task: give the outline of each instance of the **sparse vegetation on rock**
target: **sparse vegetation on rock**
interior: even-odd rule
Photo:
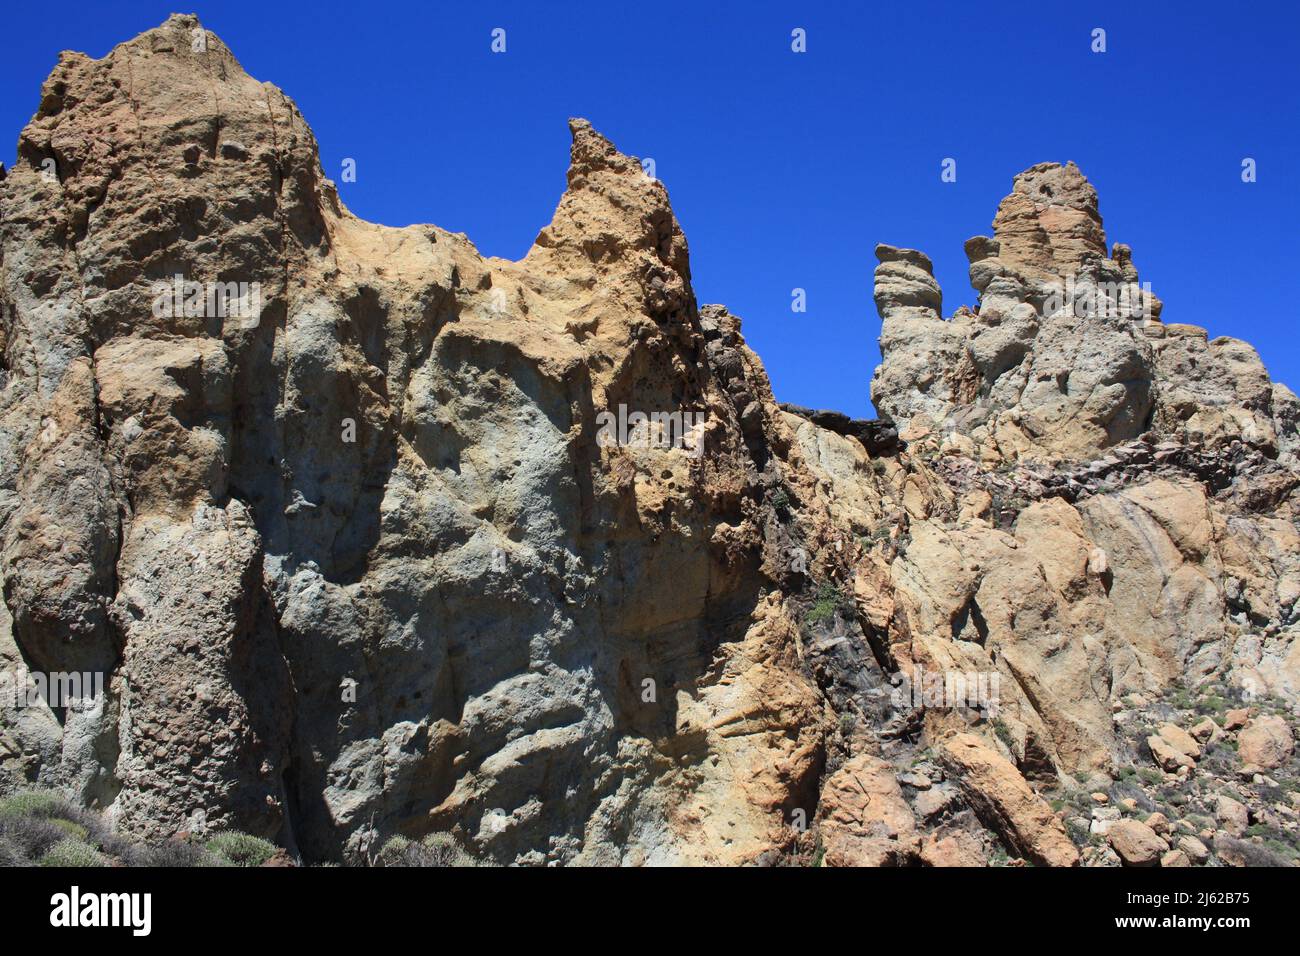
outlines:
[[[664,185],[582,119],[571,120],[568,176],[553,217],[519,261],[483,257],[467,237],[431,225],[385,228],[348,212],[304,118],[284,92],[255,80],[194,16],[178,15],[100,57],[62,53],[0,184],[0,586],[0,665],[107,676],[98,707],[0,703],[0,862],[15,865],[358,865],[413,866],[631,864],[1193,866],[1294,864],[1300,823],[1295,742],[1300,674],[1300,399],[1270,376],[1249,344],[1176,322],[1141,284],[1131,248],[1107,241],[1096,191],[1074,163],[1041,162],[1015,176],[987,235],[965,242],[976,303],[943,315],[943,294],[925,253],[880,243],[874,282],[882,359],[869,386],[879,421],[778,403],[735,314],[696,301],[687,244]],[[158,282],[257,285],[257,310],[175,308]],[[689,442],[671,437],[682,415],[700,416]]]

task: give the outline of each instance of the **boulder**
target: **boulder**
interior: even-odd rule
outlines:
[[[825,852],[824,861],[827,866],[899,866],[916,862],[920,849],[920,841],[912,811],[904,797],[890,765],[874,756],[862,754],[852,758],[828,778],[823,788],[818,811],[820,833]]]
[[[1127,819],[1119,821],[1111,827],[1107,835],[1107,841],[1119,856],[1125,866],[1140,867],[1152,867],[1159,863],[1162,855],[1168,851],[1168,844],[1155,833],[1151,828],[1136,820]]]
[[[923,865],[934,867],[981,867],[987,865],[987,856],[980,840],[969,830],[954,826],[945,826],[925,837],[920,848],[920,859]]]
[[[1224,830],[1233,837],[1241,837],[1249,826],[1250,821],[1249,812],[1246,806],[1240,802],[1225,795],[1219,795],[1215,801],[1215,814],[1216,818]]]
[[[962,733],[945,740],[941,747],[941,760],[946,770],[956,780],[966,799],[984,824],[994,830],[1018,853],[1037,865],[1074,866],[1080,861],[1078,851],[1067,835],[1063,825],[1050,808],[1031,788],[1014,766],[981,739],[971,734]]]
[[[1289,761],[1294,751],[1294,740],[1290,727],[1283,718],[1273,715],[1255,717],[1238,734],[1238,753],[1243,765],[1268,770],[1280,767]]]
[[[1174,724],[1167,723],[1159,727],[1157,734],[1177,750],[1194,761],[1199,759],[1201,755],[1201,748],[1194,737],[1186,731]]]
[[[1176,840],[1175,847],[1185,853],[1192,862],[1197,865],[1205,864],[1209,857],[1209,851],[1203,842],[1194,836],[1188,835],[1183,835]]]
[[[1157,765],[1167,772],[1176,772],[1180,767],[1191,768],[1195,766],[1195,761],[1189,756],[1170,743],[1165,737],[1158,735],[1151,735],[1147,737],[1146,742]]]

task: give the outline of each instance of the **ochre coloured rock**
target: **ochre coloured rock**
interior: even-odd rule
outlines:
[[[483,258],[468,237],[429,225],[375,226],[345,208],[352,177],[327,178],[312,131],[288,95],[247,75],[226,45],[193,17],[179,14],[100,57],[60,54],[0,188],[0,672],[86,673],[103,680],[98,706],[61,708],[0,693],[0,793],[47,785],[107,811],[124,834],[151,839],[237,828],[276,841],[294,862],[369,862],[390,837],[453,832],[470,856],[508,865],[801,863],[981,865],[1004,849],[1037,865],[1076,866],[1088,830],[1111,842],[1088,850],[1089,864],[1209,862],[1270,860],[1249,824],[1283,819],[1271,799],[1291,781],[1300,662],[1300,402],[1246,343],[1178,322],[1139,278],[1130,247],[1106,239],[1097,193],[1074,164],[1040,163],[1016,175],[987,235],[965,241],[976,299],[949,314],[927,254],[880,242],[874,262],[881,359],[869,385],[878,420],[779,403],[734,314],[696,301],[689,250],[664,185],[582,119],[571,120],[566,188],[523,259]],[[1200,794],[1197,838],[1178,819],[1138,824],[1133,779],[1155,792],[1143,740],[1156,765]],[[1109,794],[1089,818],[1054,813],[1047,802],[1073,790]],[[1222,730],[1198,716],[1229,701]]]
[[[986,825],[992,828],[1017,852],[1036,864],[1054,866],[1073,866],[1078,864],[1078,852],[1049,806],[1035,793],[1013,765],[977,737],[970,734],[957,734],[943,742],[942,759],[969,802]]]

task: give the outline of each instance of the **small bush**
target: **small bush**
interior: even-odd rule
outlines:
[[[5,837],[0,837],[0,868],[26,866],[32,862],[26,858],[15,844]]]
[[[48,820],[29,816],[0,817],[0,836],[13,846],[28,865],[32,864],[63,839],[67,838],[67,833]]]
[[[268,841],[239,831],[228,831],[216,835],[206,843],[206,849],[211,853],[236,866],[247,867],[258,867],[267,862],[276,852],[276,846]]]
[[[79,868],[108,866],[108,860],[90,845],[72,838],[64,838],[40,858],[40,865],[46,867],[75,867]]]
[[[379,855],[378,864],[388,867],[452,868],[477,866],[478,862],[460,846],[449,833],[435,833],[427,836],[418,843],[401,836],[395,836],[386,842]]]
[[[88,828],[80,823],[67,819],[52,817],[49,822],[67,834],[70,838],[84,842],[86,842],[89,835]]]
[[[234,862],[226,856],[208,852],[198,844],[174,840],[161,845],[139,842],[128,835],[115,833],[110,820],[100,812],[81,808],[56,790],[30,790],[0,798],[0,866],[93,866],[122,865],[136,867],[176,867],[257,865],[276,851],[272,845],[243,834],[221,834],[214,838],[242,861],[253,860],[257,862]]]
[[[1250,841],[1237,839],[1221,834],[1214,839],[1214,853],[1234,865],[1242,865],[1248,867],[1283,867],[1289,865],[1289,861],[1269,848]]]
[[[833,619],[838,609],[845,605],[846,600],[839,590],[827,582],[819,588],[815,601],[805,616],[805,623],[811,626],[817,625]]]
[[[67,816],[72,809],[67,800],[61,795],[53,791],[22,791],[0,799],[0,818]]]
[[[424,838],[419,845],[420,854],[422,861],[421,866],[436,867],[474,867],[478,863],[447,833],[433,833]]]
[[[1223,715],[1229,707],[1229,702],[1222,697],[1216,694],[1210,694],[1200,699],[1197,704],[1197,712],[1200,714],[1208,715],[1217,717]]]
[[[149,845],[137,849],[131,854],[130,865],[147,867],[170,868],[219,867],[232,865],[226,858],[217,856],[196,844],[179,840],[171,840],[167,842]]]
[[[402,835],[395,835],[384,844],[380,851],[376,863],[381,866],[399,866],[408,865],[403,862],[412,845],[412,841]]]
[[[1014,752],[1015,748],[1015,739],[1008,725],[1000,718],[994,718],[992,721],[992,727],[996,735],[1008,749]]]
[[[1164,809],[1131,778],[1125,777],[1113,784],[1109,791],[1109,795],[1113,803],[1118,804],[1127,799],[1133,799],[1138,809],[1147,814]],[[1169,816],[1176,816],[1171,812]]]
[[[1266,849],[1289,861],[1295,860],[1300,854],[1300,850],[1292,844],[1292,837],[1285,831],[1267,824],[1257,823],[1246,828],[1245,835],[1259,840]]]

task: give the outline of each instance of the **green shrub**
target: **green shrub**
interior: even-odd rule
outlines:
[[[46,867],[74,867],[79,868],[108,866],[108,859],[89,845],[79,840],[70,837],[62,840],[50,849],[40,860],[40,865]]]
[[[6,837],[0,836],[0,868],[26,866],[32,862],[26,858],[18,846]]]
[[[391,838],[385,843],[379,854],[378,865],[388,867],[411,867],[444,868],[475,867],[480,864],[462,848],[449,833],[432,833],[417,843],[399,835]]]
[[[55,791],[40,791],[30,790],[15,793],[0,800],[0,818],[21,816],[34,817],[47,817],[67,814],[70,808],[66,799]]]
[[[1296,847],[1287,841],[1274,838],[1267,838],[1263,840],[1263,844],[1266,849],[1285,860],[1294,862],[1300,855],[1297,851]]]
[[[267,862],[277,852],[277,847],[268,841],[239,831],[227,831],[212,837],[206,844],[206,848],[209,852],[235,866],[248,867],[258,867]]]
[[[1211,694],[1202,698],[1197,705],[1197,712],[1200,714],[1207,714],[1213,716],[1223,715],[1229,707],[1229,703],[1222,697],[1216,694]]]
[[[992,727],[996,735],[1004,744],[1008,749],[1014,752],[1014,746],[1015,742],[1014,737],[1008,725],[1000,718],[994,718],[992,721]]]
[[[253,862],[236,863],[227,857],[208,852],[198,844],[175,840],[162,844],[143,843],[115,832],[109,819],[99,812],[81,808],[56,790],[27,790],[0,799],[0,866],[106,866],[111,865],[165,867],[257,865]],[[276,849],[269,844],[243,834],[221,834],[214,838],[227,846],[231,854],[243,860],[263,861]]]
[[[832,585],[827,583],[820,586],[813,604],[805,615],[805,623],[812,626],[832,620],[838,609],[846,604],[845,597]]]
[[[50,817],[49,822],[67,834],[70,838],[84,842],[88,842],[89,831],[87,827],[75,821],[56,817]]]
[[[225,858],[210,853],[202,847],[193,843],[174,839],[140,848],[131,853],[130,865],[160,868],[228,867],[234,865]]]
[[[399,866],[408,865],[403,862],[410,850],[413,842],[403,835],[395,835],[386,842],[379,852],[377,862],[381,866]]]
[[[29,865],[34,863],[56,844],[67,837],[67,833],[47,819],[38,817],[15,814],[7,817],[0,817],[0,837],[7,841]]]
[[[463,849],[449,833],[434,833],[425,837],[420,844],[425,856],[432,861],[429,865],[447,867],[473,867],[478,865],[476,860]]]
[[[1213,850],[1220,859],[1228,858],[1241,861],[1238,865],[1249,867],[1286,867],[1290,862],[1271,848],[1251,841],[1232,838],[1222,834],[1215,836]]]

